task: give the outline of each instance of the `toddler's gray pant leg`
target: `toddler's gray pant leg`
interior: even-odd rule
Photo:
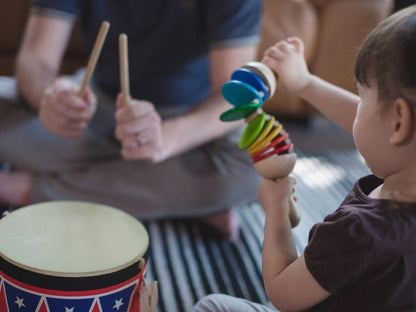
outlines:
[[[193,308],[192,312],[278,312],[276,309],[252,302],[244,299],[233,297],[228,295],[220,294],[213,294],[205,297],[200,300]]]

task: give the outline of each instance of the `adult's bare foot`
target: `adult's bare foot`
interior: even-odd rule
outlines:
[[[21,171],[8,173],[0,172],[0,203],[14,206],[19,207],[27,205],[31,203],[30,195],[32,186],[32,177],[30,173]]]
[[[226,210],[206,216],[199,219],[201,222],[206,224],[216,229],[221,236],[231,241],[235,241],[239,236],[239,223],[237,217],[233,214],[232,210]]]

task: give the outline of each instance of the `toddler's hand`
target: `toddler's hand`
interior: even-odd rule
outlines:
[[[295,94],[303,90],[308,84],[311,78],[311,75],[308,70],[306,62],[304,58],[304,46],[302,40],[296,37],[291,37],[286,40],[279,41],[274,45],[270,47],[264,52],[264,56],[262,62],[272,69],[277,74],[278,78],[277,82],[278,86],[290,93],[294,93]]]
[[[289,213],[289,207],[288,203],[290,198],[294,192],[294,185],[297,181],[291,177],[285,177],[275,181],[268,179],[263,179],[260,183],[258,191],[258,198],[260,203],[265,211],[267,215],[271,213],[276,214],[278,218],[287,217]]]

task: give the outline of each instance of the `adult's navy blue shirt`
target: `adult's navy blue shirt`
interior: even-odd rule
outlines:
[[[129,68],[131,93],[134,98],[148,100],[157,105],[170,106],[191,106],[207,97],[210,93],[208,55],[209,49],[252,44],[258,42],[258,35],[262,0],[112,0],[32,0],[33,12],[41,14],[49,14],[72,18],[79,15],[81,19],[83,35],[87,48],[91,50],[102,22],[109,21],[111,26],[94,74],[94,80],[97,85],[114,95],[120,91],[119,75],[118,36],[122,33],[127,33],[129,48]]]

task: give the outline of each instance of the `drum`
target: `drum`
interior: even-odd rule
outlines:
[[[149,244],[148,234],[144,226],[133,217],[117,209],[104,205],[73,201],[56,201],[30,205],[16,210],[0,220],[0,312],[24,311],[29,312],[89,312],[122,311],[139,312],[139,291],[142,286],[147,263],[147,252]]]

